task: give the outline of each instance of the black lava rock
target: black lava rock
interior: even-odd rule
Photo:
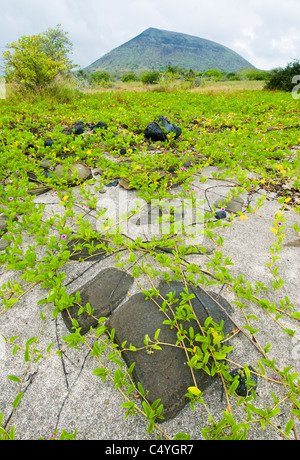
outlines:
[[[99,121],[94,127],[93,125],[93,130],[98,129],[108,129],[108,125],[105,123],[101,121]]]
[[[80,135],[84,133],[84,123],[80,121],[81,122],[76,123],[74,126],[74,134],[76,135]]]
[[[250,371],[254,371],[254,369],[249,364],[248,368],[250,372],[250,380],[255,383],[255,386],[251,386],[248,390],[246,380],[247,382],[247,376],[244,368],[235,369],[229,373],[234,379],[237,376],[239,376],[239,384],[235,391],[238,396],[245,397],[251,393],[251,390],[256,390],[257,386],[258,379],[256,374]]]
[[[215,214],[216,219],[218,220],[225,219],[227,215],[225,211],[217,211]]]
[[[175,133],[176,135],[175,139],[176,139],[180,136],[182,132],[181,128],[172,123],[170,123],[167,119],[162,116],[159,116],[159,119],[161,127],[169,133]]]
[[[147,127],[144,132],[146,138],[153,141],[165,141],[166,139],[166,137],[162,129],[157,122],[151,122]]]
[[[171,123],[163,116],[158,116],[159,122],[155,121],[149,124],[146,128],[144,132],[146,138],[155,141],[165,141],[168,133],[175,133],[175,137],[176,139],[180,136],[182,132],[181,128]]]
[[[45,147],[51,147],[54,143],[54,141],[50,139],[46,140],[45,139],[44,146]]]
[[[111,182],[105,185],[108,187],[115,187],[120,183],[118,182],[120,181],[116,180]]]

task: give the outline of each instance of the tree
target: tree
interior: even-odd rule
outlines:
[[[16,42],[7,45],[8,51],[3,53],[3,58],[5,63],[6,79],[8,82],[12,82],[23,85],[26,89],[30,89],[39,92],[55,80],[58,75],[67,73],[73,66],[68,56],[72,48],[72,45],[68,38],[66,33],[61,30],[60,24],[54,29],[49,29],[44,33],[37,35],[27,36],[23,36]]]

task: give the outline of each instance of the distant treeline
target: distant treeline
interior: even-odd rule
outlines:
[[[215,69],[210,69],[204,72],[197,72],[191,69],[189,70],[178,67],[169,66],[165,69],[161,70],[150,70],[138,74],[133,71],[122,73],[111,73],[104,71],[89,72],[83,69],[79,70],[74,73],[75,78],[86,85],[110,87],[112,83],[119,81],[126,82],[137,82],[139,81],[145,84],[157,84],[162,82],[167,83],[167,82],[171,83],[177,80],[185,81],[196,86],[201,86],[202,82],[209,81],[231,81],[254,80],[259,80],[264,81],[268,80],[270,72],[254,69],[244,69],[238,72],[232,72],[228,73]]]

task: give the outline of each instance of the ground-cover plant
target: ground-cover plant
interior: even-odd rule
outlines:
[[[280,290],[284,284],[278,263],[285,234],[285,208],[294,209],[295,215],[299,217],[299,152],[290,150],[300,144],[298,103],[287,93],[243,92],[232,95],[199,95],[188,92],[164,93],[106,93],[82,96],[65,105],[45,100],[15,105],[5,100],[0,103],[0,211],[9,218],[4,239],[12,244],[0,254],[1,269],[19,273],[19,280],[2,284],[0,317],[17,308],[19,300],[37,286],[47,290],[46,297],[39,302],[41,326],[37,337],[10,337],[8,330],[4,337],[12,349],[12,355],[24,353],[24,360],[28,365],[22,376],[8,376],[18,385],[12,411],[1,416],[0,436],[4,439],[14,439],[13,419],[24,394],[24,383],[30,364],[62,352],[52,345],[40,350],[39,343],[47,316],[57,318],[61,311],[80,301],[79,292],[73,298],[66,293],[64,268],[73,263],[67,242],[82,237],[91,254],[96,249],[91,239],[97,236],[85,218],[87,212],[96,208],[95,179],[79,186],[80,198],[67,183],[67,171],[75,161],[100,168],[102,172],[99,188],[118,177],[129,180],[129,185],[139,190],[138,196],[147,202],[157,199],[162,201],[174,197],[172,187],[181,183],[179,198],[194,197],[190,185],[193,174],[205,181],[202,170],[208,166],[217,167],[214,178],[235,180],[236,187],[229,187],[228,200],[245,191],[251,194],[262,189],[275,191],[280,197],[270,231],[274,234],[274,244],[270,249],[270,261],[266,262],[272,276],[272,291]],[[218,230],[235,223],[212,219],[215,210],[211,207],[202,216],[204,234],[217,244],[218,250],[209,256],[205,267],[186,261],[189,252],[172,219],[171,233],[148,241],[124,235],[119,222],[106,222],[102,229],[106,241],[97,250],[114,255],[117,267],[132,274],[141,290],[140,278],[145,275],[152,287],[143,293],[156,301],[160,296],[155,287],[155,279],[162,274],[165,280],[182,280],[186,285],[186,290],[179,300],[171,296],[163,300],[163,311],[173,313],[166,317],[165,324],[176,329],[178,340],[175,344],[162,344],[158,330],[154,337],[145,336],[144,349],[146,353],[158,353],[163,346],[183,347],[193,376],[198,368],[212,376],[218,373],[224,388],[228,408],[215,420],[203,394],[196,384],[186,389],[192,410],[200,403],[207,413],[208,423],[201,433],[205,439],[246,439],[252,425],[270,426],[288,440],[292,438],[295,419],[300,416],[299,377],[288,364],[283,369],[267,355],[271,345],[261,346],[257,338],[260,311],[266,312],[282,332],[298,340],[295,329],[286,327],[282,317],[296,324],[299,320],[299,312],[286,295],[278,305],[264,295],[268,290],[260,280],[251,284],[241,273],[238,277],[231,272],[232,262],[221,252],[224,240]],[[242,369],[248,391],[246,397],[238,397],[235,392],[239,384],[238,377],[230,376],[230,350],[221,326],[210,319],[200,326],[201,334],[183,328],[182,322],[195,319],[189,285],[205,289],[211,285],[223,286],[236,294],[235,306],[245,314],[245,325],[237,328],[238,333],[244,334],[261,355],[255,373],[286,392],[280,400],[274,389],[265,408],[257,408],[252,374],[248,368]],[[105,318],[98,318],[98,328],[85,335],[81,334],[78,322],[73,318],[74,332],[62,338],[66,347],[86,347],[95,361],[94,374],[104,381],[109,379],[124,398],[125,417],[141,414],[148,420],[148,432],[160,437],[171,438],[158,423],[163,418],[163,406],[160,399],[151,404],[147,400],[147,391],[132,378],[134,366],[127,369],[121,357],[126,349],[137,350],[134,344],[116,344],[114,331],[107,331]],[[171,135],[153,149],[143,134],[144,128],[161,114],[182,128],[182,136],[176,140]],[[63,212],[47,214],[44,203],[35,204],[31,181],[33,173],[36,180],[49,187]],[[62,131],[71,130],[76,122],[96,123],[102,120],[109,128],[91,133],[88,128],[81,136],[65,135]],[[274,420],[286,403],[290,403],[289,420],[284,428],[278,428]],[[47,177],[39,166],[42,158],[54,162]],[[244,418],[242,422],[235,420],[232,406],[244,407]],[[51,169],[59,163],[65,166],[65,174],[60,180]],[[247,213],[257,213],[264,200],[263,196],[253,209],[249,203]],[[256,315],[246,313],[248,302],[258,307]],[[81,313],[94,314],[91,305],[81,305]],[[174,439],[189,439],[189,433],[178,433]],[[161,269],[154,268],[148,260],[152,256]],[[53,139],[53,147],[44,146],[45,139]],[[63,431],[60,439],[76,437]],[[120,256],[125,250],[128,256],[124,262]],[[132,394],[138,395],[143,402],[139,404]],[[162,252],[157,250],[158,246],[172,251]],[[248,219],[241,212],[237,219]],[[83,209],[80,214],[75,213],[75,207]],[[299,234],[299,227],[295,224],[293,230]],[[25,236],[30,238],[30,244],[24,242]],[[58,431],[54,430],[53,438],[58,437]],[[106,216],[102,209],[98,217]]]

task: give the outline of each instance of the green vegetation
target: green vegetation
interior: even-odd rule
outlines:
[[[158,70],[149,70],[141,73],[129,72],[124,72],[110,73],[105,71],[89,72],[83,69],[74,73],[75,83],[77,83],[81,89],[88,88],[107,88],[117,86],[119,82],[127,83],[136,82],[140,82],[144,85],[157,85],[157,89],[161,91],[168,91],[176,89],[189,89],[206,85],[207,83],[214,82],[247,81],[263,81],[268,80],[269,72],[250,69],[244,69],[238,72],[223,72],[216,69],[209,69],[204,72],[197,72],[192,69],[186,69],[176,66],[168,66],[164,69]]]
[[[59,75],[65,74],[74,67],[68,57],[72,49],[72,45],[68,38],[67,33],[63,32],[59,25],[54,29],[48,29],[45,33],[34,36],[23,36],[18,41],[7,45],[8,51],[4,52],[3,56],[5,63],[6,81],[17,85],[23,89],[38,93],[44,90],[46,86],[52,84]]]
[[[260,189],[277,190],[280,196],[272,230],[277,240],[270,251],[272,263],[268,265],[274,277],[273,290],[281,289],[282,283],[276,262],[285,237],[284,212],[287,203],[294,208],[295,216],[299,216],[300,206],[294,201],[295,193],[300,191],[299,173],[300,163],[299,151],[293,154],[290,148],[300,144],[298,123],[300,111],[298,103],[287,93],[261,91],[214,95],[183,92],[169,93],[129,93],[101,92],[89,95],[83,93],[66,105],[40,97],[34,102],[13,103],[8,100],[0,101],[0,180],[0,209],[8,218],[8,231],[3,238],[10,244],[0,256],[1,269],[19,274],[19,279],[3,284],[0,290],[3,305],[0,318],[17,308],[21,298],[37,286],[43,287],[44,297],[36,306],[36,313],[40,318],[41,328],[33,336],[13,337],[6,331],[5,338],[14,356],[23,353],[27,364],[49,359],[61,353],[52,342],[45,350],[39,345],[46,320],[56,317],[75,300],[64,291],[65,269],[71,262],[66,239],[85,238],[86,247],[92,249],[91,238],[96,237],[83,213],[75,216],[73,206],[96,208],[98,190],[117,175],[128,179],[131,185],[139,190],[139,196],[147,201],[155,198],[166,199],[172,197],[171,185],[182,184],[181,198],[190,196],[189,185],[193,174],[199,174],[200,181],[207,181],[202,172],[206,166],[217,166],[216,178],[228,178],[238,184],[237,193]],[[282,399],[273,392],[268,395],[267,407],[255,407],[256,395],[253,390],[246,398],[237,398],[234,392],[239,382],[230,380],[229,373],[228,348],[223,343],[221,326],[210,327],[207,323],[196,347],[192,329],[185,332],[186,351],[191,360],[191,372],[196,372],[192,365],[203,366],[202,361],[210,356],[216,360],[214,371],[221,377],[229,408],[213,420],[203,393],[196,386],[188,387],[186,395],[193,410],[200,403],[207,412],[207,425],[202,432],[204,439],[244,439],[254,426],[263,430],[269,425],[285,439],[292,439],[295,419],[300,417],[300,376],[287,365],[282,369],[275,359],[268,359],[271,343],[262,350],[262,357],[257,363],[257,374],[263,379],[271,372],[273,384],[286,394]],[[250,302],[258,311],[254,321],[259,321],[260,310],[267,311],[271,321],[275,321],[281,333],[294,336],[294,340],[299,340],[292,329],[285,329],[281,322],[283,315],[295,322],[299,321],[299,314],[286,295],[279,304],[271,304],[264,296],[266,289],[259,278],[254,286],[241,276],[236,278],[230,270],[230,261],[223,257],[223,241],[215,231],[223,224],[219,221],[209,223],[205,230],[206,236],[216,242],[219,250],[211,255],[206,266],[200,267],[195,262],[187,265],[180,237],[174,233],[169,240],[163,235],[158,245],[174,248],[173,258],[156,252],[157,241],[132,240],[122,235],[118,221],[103,229],[109,254],[117,249],[129,251],[126,263],[119,261],[118,251],[114,254],[116,266],[122,269],[134,264],[134,275],[138,286],[140,276],[145,273],[152,283],[156,275],[151,266],[138,261],[137,251],[146,262],[146,255],[152,253],[166,277],[184,280],[183,267],[187,270],[188,280],[205,288],[213,284],[226,287],[236,294],[236,307],[246,311],[244,302]],[[132,368],[128,370],[121,360],[123,348],[114,343],[114,334],[108,334],[103,318],[99,318],[99,328],[87,334],[94,339],[93,349],[74,321],[74,332],[63,339],[66,347],[83,348],[92,351],[88,359],[93,360],[94,374],[105,382],[108,378],[124,397],[123,406],[125,418],[138,414],[148,420],[148,432],[170,439],[157,422],[161,417],[163,406],[157,401],[151,406],[141,385],[135,385],[132,379]],[[74,153],[77,160],[89,166],[97,165],[103,172],[99,183],[94,179],[74,190],[66,185],[64,178],[57,180],[44,176],[39,167],[40,159],[59,160],[59,153]],[[176,140],[171,136],[160,144],[161,149],[149,155],[143,132],[147,124],[162,114],[182,127],[182,136]],[[46,214],[44,203],[35,203],[28,172],[34,172],[37,178],[51,188],[58,198],[62,214]],[[0,419],[0,439],[15,439],[14,415],[22,402],[22,383],[26,379],[28,368],[22,376],[8,376],[17,385],[12,415],[7,426],[1,428],[2,415]],[[66,136],[61,132],[80,119],[87,123],[98,122],[99,117],[108,124],[108,131],[84,136]],[[289,415],[285,425],[279,428],[272,419],[279,414],[286,401],[290,403]],[[144,348],[159,353],[160,344],[158,333],[152,342],[149,337]],[[244,420],[239,423],[235,421],[230,408],[236,405],[244,410]],[[256,332],[248,315],[244,327],[254,340]],[[53,439],[73,439],[77,435],[64,432],[53,434]],[[119,148],[127,148],[126,162],[120,158]],[[173,439],[190,439],[189,433],[178,433]],[[43,146],[46,138],[54,139],[53,148]],[[142,406],[132,397],[133,393],[144,398]],[[178,172],[176,178],[169,175],[170,166]],[[254,210],[249,204],[247,214],[259,211],[259,205]],[[295,224],[289,231],[299,233],[300,228]],[[117,372],[110,369],[112,361],[118,366]],[[107,153],[118,159],[117,163],[108,158]],[[174,310],[173,326],[179,318]],[[185,165],[188,160],[193,166],[187,170]],[[75,160],[70,158],[65,163],[69,165]],[[109,350],[109,359],[102,354]],[[71,235],[70,227],[78,229]],[[207,212],[204,219],[209,219],[211,213]],[[164,171],[162,178],[156,172]],[[13,221],[18,214],[20,222]]]
[[[281,90],[285,91],[292,92],[295,86],[300,80],[300,61],[297,60],[292,63],[290,63],[284,68],[277,68],[272,70],[269,75],[267,79],[267,83],[266,87],[271,90]]]

